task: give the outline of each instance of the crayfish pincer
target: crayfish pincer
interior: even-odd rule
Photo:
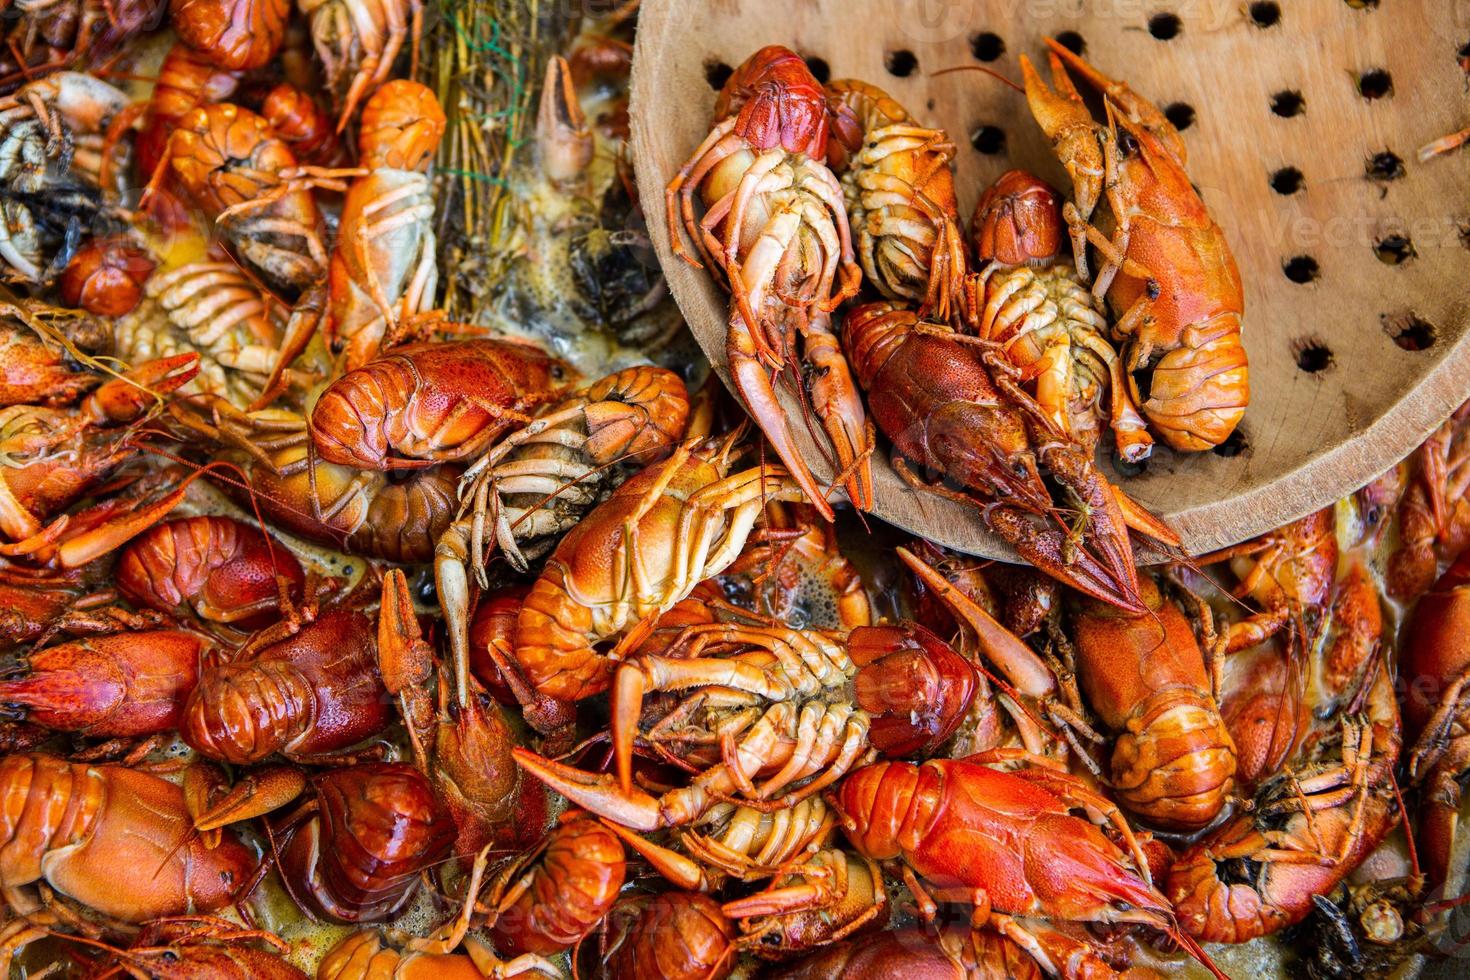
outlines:
[[[981,509],[987,524],[1038,569],[1091,596],[1142,616],[1145,611],[1128,533],[1129,523],[1154,537],[1177,544],[1169,528],[1105,481],[1082,449],[1051,430],[1043,412],[1024,410],[1033,401],[1001,375],[993,374],[981,347],[944,325],[921,322],[915,312],[883,300],[854,308],[848,316],[843,339],[878,426],[894,444],[896,470],[913,484],[926,487],[903,460],[910,460],[975,495],[954,494]],[[1043,470],[1062,487],[1068,500],[1056,502],[1043,478]],[[1069,528],[1062,517],[1068,509],[1079,512],[1080,528]],[[1043,437],[1033,440],[1030,427],[1039,427]]]

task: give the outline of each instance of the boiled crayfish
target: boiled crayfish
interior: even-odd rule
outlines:
[[[836,456],[835,467],[855,506],[867,511],[873,505],[869,457],[873,447],[861,401],[830,325],[831,311],[856,293],[861,273],[855,261],[842,187],[827,166],[828,110],[824,93],[799,56],[784,47],[770,46],[749,57],[729,79],[716,102],[716,126],[665,189],[669,234],[677,255],[696,266],[701,264],[683,247],[678,216],[706,262],[723,273],[733,297],[726,341],[731,373],[741,398],[813,505],[830,521],[833,510],[794,441],[785,414],[777,402],[773,379],[783,378],[800,389],[803,406],[824,429]],[[703,220],[696,219],[692,200],[698,191],[707,209]],[[799,333],[804,347],[800,361],[793,343]]]
[[[1144,374],[1146,388],[1130,392],[1157,435],[1176,450],[1201,451],[1220,445],[1239,424],[1249,400],[1247,361],[1240,337],[1244,300],[1240,277],[1229,243],[1189,181],[1183,139],[1163,113],[1124,84],[1107,77],[1057,41],[1048,38],[1054,88],[1046,84],[1026,57],[1021,62],[1029,107],[1073,181],[1073,200],[1063,209],[1080,272],[1088,274],[1086,245],[1092,244],[1102,257],[1092,291],[1107,298],[1117,319],[1112,329],[1124,343],[1123,358],[1129,379]],[[1070,66],[1104,96],[1109,125],[1097,123],[1067,73]],[[1110,238],[1089,222],[1104,193],[1117,228]]]
[[[980,349],[945,325],[920,322],[916,313],[887,301],[860,305],[848,314],[843,339],[879,427],[892,441],[900,459],[895,466],[915,484],[924,485],[902,461],[909,460],[977,495],[960,498],[981,508],[988,524],[1035,567],[1090,595],[1141,615],[1144,611],[1125,520],[1129,520],[1166,540],[1173,537],[1167,527],[1119,494],[1102,476],[1082,448],[1054,438],[1032,441],[1027,416],[1016,405],[1025,393],[1002,391]],[[1043,481],[1042,468],[1065,488],[1069,499],[1059,504]],[[1077,512],[1078,529],[1068,528],[1063,514],[1070,508]]]

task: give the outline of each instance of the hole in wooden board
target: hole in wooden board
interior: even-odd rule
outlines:
[[[1348,7],[1357,10],[1370,10],[1375,9],[1379,6],[1380,0],[1343,0]]]
[[[1292,195],[1302,191],[1304,184],[1304,176],[1300,170],[1292,166],[1287,166],[1277,170],[1270,175],[1270,185],[1275,192],[1282,195]]]
[[[1297,256],[1286,261],[1283,265],[1283,271],[1286,277],[1291,281],[1298,284],[1308,284],[1320,277],[1320,264],[1310,256]]]
[[[1419,352],[1427,350],[1433,346],[1437,338],[1437,331],[1433,325],[1413,312],[1408,312],[1380,315],[1382,327],[1398,347],[1408,352]]]
[[[1400,179],[1407,175],[1403,159],[1391,150],[1386,150],[1375,154],[1369,158],[1365,166],[1366,174],[1370,180],[1387,182]]]
[[[722,89],[735,70],[726,63],[712,59],[704,62],[704,70],[706,81],[714,91],[718,91]]]
[[[1299,369],[1304,372],[1313,374],[1325,371],[1333,365],[1334,354],[1324,341],[1314,337],[1293,340],[1292,347],[1294,358]]]
[[[1373,247],[1375,255],[1381,262],[1387,265],[1400,265],[1417,256],[1417,252],[1410,238],[1406,235],[1394,233],[1385,236],[1377,240]]]
[[[1076,54],[1081,55],[1085,54],[1087,47],[1086,42],[1081,34],[1073,30],[1066,30],[1055,35],[1055,40],[1064,47]]]
[[[1386,69],[1374,68],[1365,71],[1360,74],[1357,80],[1358,91],[1365,99],[1376,100],[1392,95],[1394,90],[1392,76]]]
[[[897,49],[886,52],[884,62],[886,70],[896,77],[906,77],[912,74],[918,67],[918,60],[916,55],[908,49]]]
[[[1279,4],[1273,0],[1257,0],[1249,6],[1249,14],[1253,23],[1258,27],[1265,29],[1275,26],[1280,22],[1281,14],[1281,9]]]
[[[1120,476],[1131,478],[1142,475],[1148,469],[1148,459],[1131,462],[1115,455],[1112,460],[1113,466]]]
[[[1273,113],[1281,117],[1290,118],[1301,114],[1305,107],[1305,99],[1300,91],[1292,90],[1284,90],[1273,95],[1271,101],[1271,109]]]
[[[804,59],[814,78],[821,84],[826,85],[831,79],[831,71],[830,66],[826,60],[818,56],[806,56]]]
[[[1224,441],[1211,450],[1214,454],[1226,458],[1233,458],[1248,453],[1250,446],[1248,439],[1242,427],[1238,426]]]
[[[1149,33],[1156,39],[1165,41],[1170,40],[1179,35],[1183,26],[1182,21],[1177,14],[1170,12],[1160,12],[1150,17],[1148,24]]]
[[[1004,151],[1006,144],[1006,135],[1003,129],[993,125],[983,124],[976,127],[971,133],[971,144],[979,152],[986,155],[995,155]]]
[[[1197,116],[1196,112],[1192,105],[1184,102],[1174,102],[1167,105],[1163,110],[1166,117],[1175,128],[1181,132],[1191,127],[1196,120]]]
[[[992,62],[998,60],[1005,52],[1006,46],[1003,38],[992,32],[981,32],[971,36],[970,45],[973,56],[981,62]]]

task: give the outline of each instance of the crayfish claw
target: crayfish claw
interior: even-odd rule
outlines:
[[[637,664],[623,663],[616,671],[611,698],[611,736],[619,785],[625,794],[633,791],[632,768],[632,757],[638,722],[641,716],[644,697],[648,687],[644,673]]]
[[[1044,40],[1050,50],[1054,66],[1059,62],[1079,74],[1092,86],[1133,125],[1143,127],[1162,143],[1182,168],[1187,165],[1187,149],[1177,129],[1153,103],[1136,92],[1128,85],[1101,72],[1084,59],[1049,36]]]
[[[727,354],[733,379],[738,393],[752,416],[807,498],[826,521],[834,521],[835,514],[822,489],[796,445],[787,422],[786,414],[778,402],[769,371],[759,361],[755,347],[754,329],[736,311],[731,315],[727,337]]]
[[[592,159],[595,148],[595,140],[579,102],[569,65],[565,58],[555,54],[548,63],[537,118],[537,140],[541,169],[554,186],[564,187],[581,179]]]
[[[1119,507],[1123,520],[1128,528],[1146,536],[1170,548],[1180,548],[1183,542],[1170,526],[1117,486],[1111,486],[1112,491]]]
[[[1137,593],[1136,570],[1131,592],[1125,583],[1119,581],[1116,569],[1101,561],[1086,549],[1076,549],[1066,534],[1055,530],[1040,531],[1028,516],[1012,508],[998,507],[991,509],[988,518],[990,527],[1013,547],[1022,558],[1048,575],[1088,595],[1135,615],[1146,615],[1146,609]]]
[[[161,402],[161,396],[182,387],[199,373],[199,354],[190,352],[145,362],[97,388],[82,404],[82,412],[101,424],[122,424],[135,421],[150,407]]]
[[[426,683],[434,670],[433,650],[424,639],[413,606],[405,575],[401,569],[393,568],[384,576],[378,627],[378,648],[379,668],[389,694],[397,695],[406,689]]]
[[[206,833],[274,811],[299,796],[306,786],[305,772],[296,766],[275,766],[261,769],[240,780],[222,797],[208,802],[207,807],[192,813],[194,830],[201,833]],[[201,801],[196,795],[190,802],[191,809]],[[186,775],[186,788],[190,782]]]
[[[526,749],[514,748],[513,753],[516,762],[523,769],[575,804],[593,813],[635,830],[652,831],[666,825],[657,799],[635,787],[623,792],[612,775],[596,775],[543,757]]]
[[[1066,215],[1071,235],[1074,257],[1082,281],[1088,281],[1086,242],[1086,226],[1102,197],[1106,165],[1097,123],[1073,85],[1062,62],[1053,54],[1050,59],[1055,90],[1044,81],[1029,58],[1022,54],[1020,61],[1027,101],[1032,115],[1052,143],[1056,155],[1073,182],[1074,212]]]
[[[601,822],[627,845],[640,855],[658,872],[677,887],[685,890],[704,892],[710,890],[716,882],[712,882],[697,862],[671,849],[656,844],[613,820],[603,818]]]
[[[897,547],[897,554],[908,567],[978,638],[987,658],[996,665],[1014,687],[1034,696],[1041,696],[1053,690],[1056,683],[1052,671],[1029,647],[935,569],[905,547]]]

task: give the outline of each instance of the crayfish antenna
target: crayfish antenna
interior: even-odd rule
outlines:
[[[984,66],[972,65],[961,65],[931,72],[930,77],[937,77],[949,74],[967,71],[976,71],[988,75],[1020,93],[1024,94],[1026,89],[1001,72]]]
[[[613,776],[591,774],[567,765],[549,760],[522,748],[514,748],[513,753],[515,760],[523,769],[572,802],[597,815],[617,822],[634,830],[651,831],[665,826],[658,800],[636,787],[625,793],[618,787]]]
[[[1193,958],[1212,974],[1218,980],[1233,980],[1212,959],[1192,936],[1176,926],[1172,926],[1165,930],[1167,935]]]

